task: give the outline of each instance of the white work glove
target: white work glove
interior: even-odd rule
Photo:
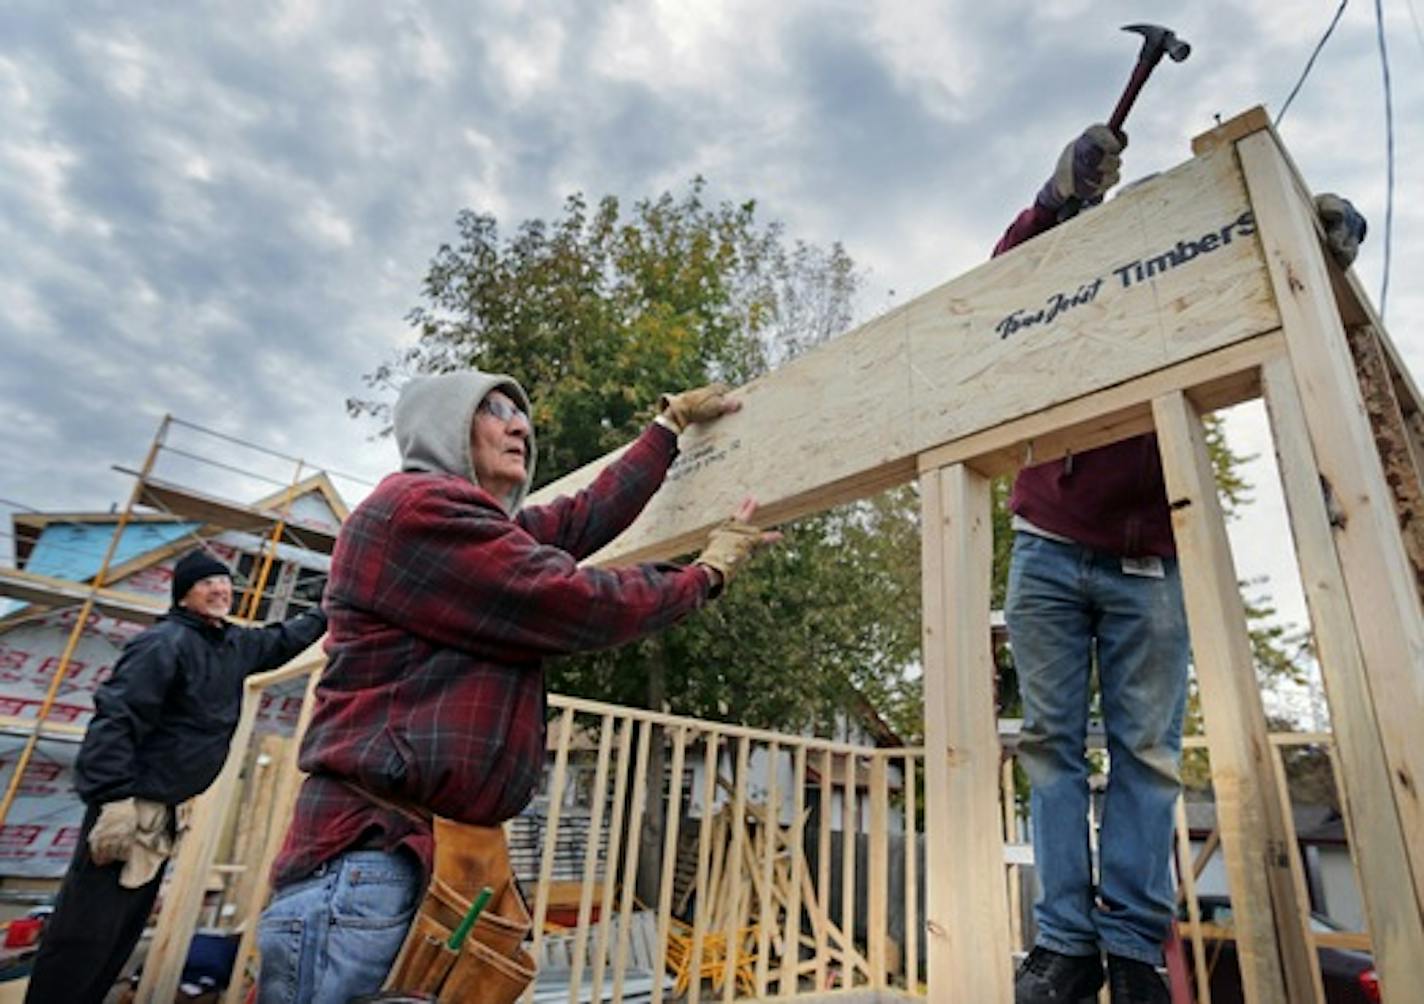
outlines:
[[[91,858],[95,864],[101,866],[128,859],[137,835],[138,813],[135,799],[130,797],[103,804],[97,820],[88,837]]]
[[[1039,192],[1035,202],[1056,214],[1072,196],[1084,205],[1096,204],[1119,179],[1120,155],[1127,143],[1125,135],[1119,137],[1105,125],[1097,124],[1087,129],[1064,148],[1056,164],[1054,173]]]

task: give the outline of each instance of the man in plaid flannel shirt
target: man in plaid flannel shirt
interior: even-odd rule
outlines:
[[[545,700],[543,659],[622,644],[666,628],[717,595],[737,565],[770,536],[751,525],[752,500],[712,534],[705,552],[691,565],[647,564],[615,569],[582,568],[576,563],[609,543],[633,521],[660,484],[677,451],[677,436],[688,423],[713,419],[738,407],[717,385],[664,399],[662,414],[583,491],[538,507],[520,508],[534,475],[535,447],[525,392],[509,377],[469,371],[413,379],[401,392],[393,418],[403,469],[387,477],[347,520],[337,543],[326,590],[329,663],[319,682],[315,712],[301,749],[300,766],[309,773],[273,873],[274,897],[260,924],[260,1002],[339,1003],[379,988],[397,953],[434,865],[430,827],[362,796],[363,791],[467,823],[494,826],[518,813],[532,796],[543,765]]]

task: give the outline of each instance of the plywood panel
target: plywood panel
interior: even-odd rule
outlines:
[[[790,363],[737,391],[744,410],[682,436],[682,455],[640,520],[594,560],[601,562],[677,554],[699,546],[708,527],[724,518],[749,491],[759,498],[766,521],[779,522],[913,478],[915,454],[1279,327],[1244,188],[1230,148],[1188,162]],[[587,485],[606,458],[536,493],[533,504]]]

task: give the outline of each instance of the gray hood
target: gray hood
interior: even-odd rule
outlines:
[[[508,376],[468,370],[429,376],[414,377],[402,387],[394,411],[394,429],[403,471],[453,474],[478,485],[471,454],[471,429],[477,407],[490,392],[497,389],[505,393],[529,415],[529,400],[520,385]],[[519,509],[530,488],[535,470],[536,448],[531,421],[525,460],[526,481],[506,503],[511,515]]]

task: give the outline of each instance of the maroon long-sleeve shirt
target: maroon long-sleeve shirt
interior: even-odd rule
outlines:
[[[608,647],[660,630],[704,604],[712,582],[702,565],[647,564],[607,570],[577,566],[628,527],[660,484],[676,452],[676,436],[655,423],[586,489],[509,517],[486,491],[455,475],[405,472],[388,476],[348,519],[337,542],[326,592],[329,663],[318,686],[316,710],[301,749],[300,766],[308,772],[272,880],[279,887],[308,875],[322,863],[353,847],[410,848],[430,873],[433,849],[428,826],[366,800],[353,786],[463,822],[494,826],[526,806],[543,768],[545,724],[544,658]]]
[[[1037,527],[1096,550],[1122,556],[1176,556],[1170,513],[1155,433],[1138,436],[1066,458],[1021,469],[1016,479],[1010,499],[1010,509]],[[1018,215],[993,250],[996,256],[1053,227],[1057,221],[1054,213],[1036,204]]]

